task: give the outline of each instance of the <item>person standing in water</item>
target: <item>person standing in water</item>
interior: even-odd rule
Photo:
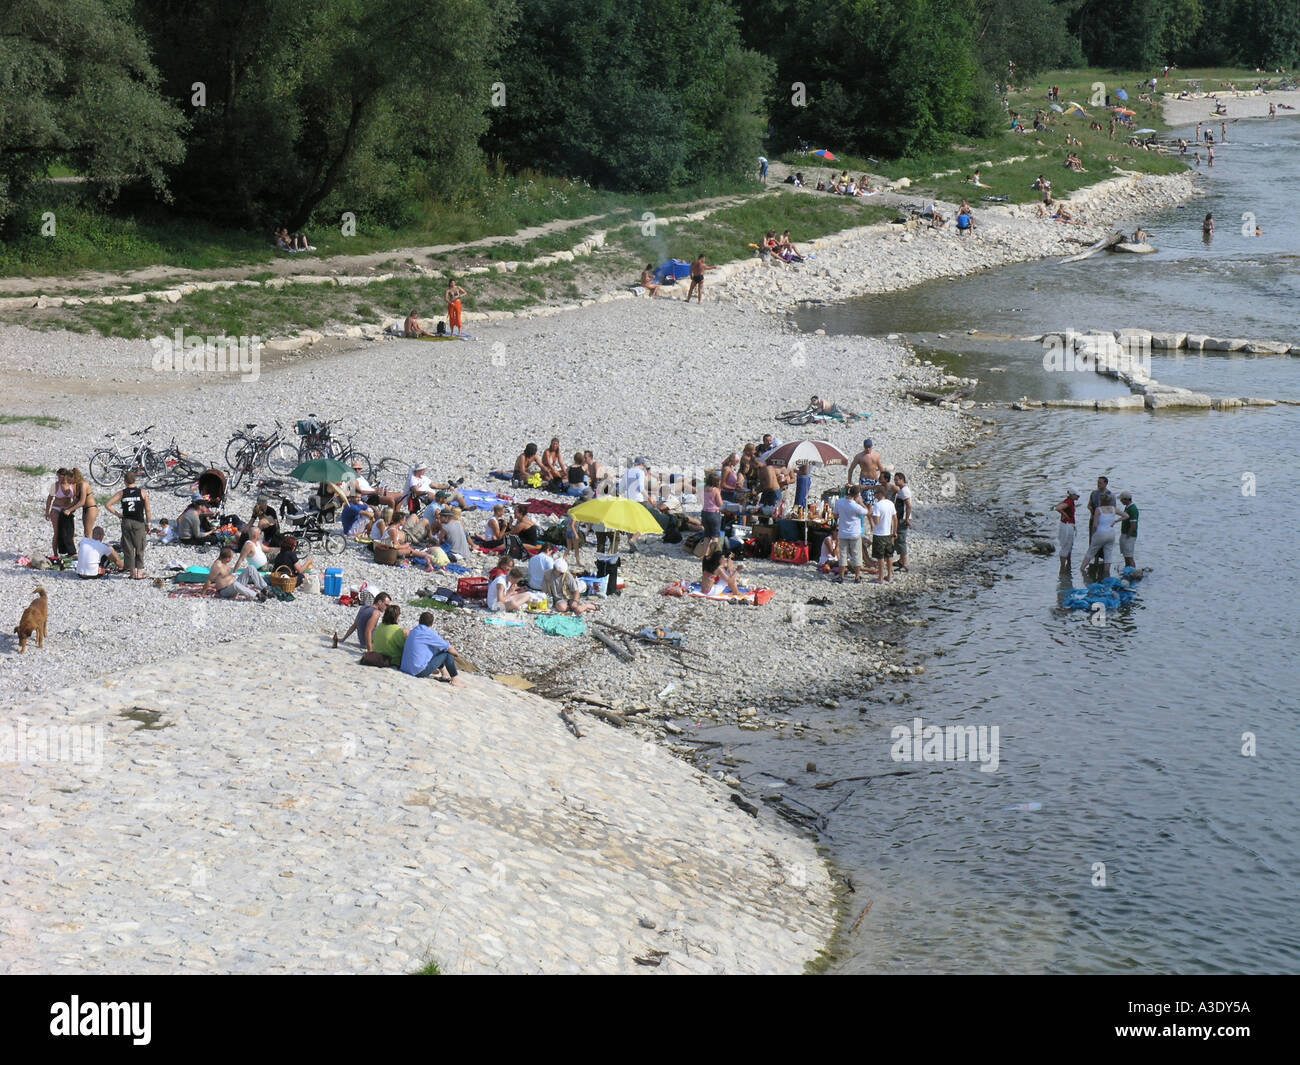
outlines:
[[[1065,499],[1052,509],[1060,515],[1058,534],[1060,572],[1065,575],[1069,570],[1076,530],[1075,503],[1080,494],[1073,490],[1068,490]]]
[[[1202,231],[1204,236],[1209,237],[1213,235],[1215,226],[1212,213],[1207,213],[1203,222]]]
[[[453,276],[446,291],[446,296],[448,312],[448,330],[454,335],[463,335],[462,306],[462,299],[467,295],[467,291],[460,286],[457,280]]]

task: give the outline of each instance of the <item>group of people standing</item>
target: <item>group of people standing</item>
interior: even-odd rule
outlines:
[[[1138,533],[1139,511],[1128,490],[1116,495],[1110,491],[1108,477],[1098,476],[1096,489],[1091,492],[1088,500],[1089,524],[1088,546],[1079,571],[1087,579],[1089,567],[1095,565],[1100,568],[1098,578],[1103,580],[1110,576],[1110,567],[1115,564],[1117,551],[1126,567],[1135,567],[1135,546]],[[1059,516],[1058,544],[1061,575],[1069,573],[1076,532],[1076,501],[1081,495],[1071,489],[1053,509]]]

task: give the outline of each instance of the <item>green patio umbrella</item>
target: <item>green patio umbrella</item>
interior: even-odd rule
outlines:
[[[290,476],[301,481],[317,483],[324,482],[345,482],[355,480],[357,475],[351,467],[335,459],[326,457],[314,459],[299,465],[291,472]]]

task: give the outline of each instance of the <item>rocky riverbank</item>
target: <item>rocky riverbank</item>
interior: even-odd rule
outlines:
[[[809,842],[662,750],[597,722],[565,723],[553,703],[470,676],[462,688],[356,667],[317,636],[262,635],[255,647],[234,642],[105,675],[15,704],[9,700],[0,738],[4,840],[0,845],[0,970],[9,973],[410,973],[433,961],[443,973],[798,973],[824,949],[834,925],[834,896],[828,870]]]

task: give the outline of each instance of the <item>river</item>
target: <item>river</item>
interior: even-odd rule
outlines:
[[[828,854],[852,885],[832,972],[1300,972],[1299,806],[1291,754],[1300,748],[1293,643],[1300,626],[1293,514],[1300,408],[1281,406],[1228,412],[1144,413],[998,411],[998,430],[974,456],[986,465],[961,475],[973,499],[1042,514],[1040,531],[1055,534],[1050,508],[1070,486],[1086,495],[1103,472],[1142,509],[1136,561],[1152,568],[1134,603],[1100,620],[1062,609],[1056,560],[1014,550],[962,588],[920,600],[903,649],[926,673],[799,713],[810,727],[801,734],[704,729],[748,789],[817,813]],[[1125,389],[1092,374],[1045,372],[1041,346],[985,340],[966,331],[1023,334],[1065,329],[1137,327],[1263,339],[1299,341],[1294,209],[1300,122],[1258,120],[1234,123],[1207,179],[1208,197],[1145,221],[1160,252],[1153,256],[1101,256],[1070,266],[1041,261],[799,313],[803,329],[905,336],[954,372],[981,378],[981,399],[1121,394]],[[1300,398],[1300,359],[1206,354],[1154,357],[1154,378],[1213,394]],[[896,762],[891,730],[918,717],[928,724],[998,727],[998,769],[985,773],[977,762]],[[1219,224],[1212,242],[1203,241],[1199,222],[1211,210]],[[1243,212],[1263,229],[1260,237],[1243,235]]]

